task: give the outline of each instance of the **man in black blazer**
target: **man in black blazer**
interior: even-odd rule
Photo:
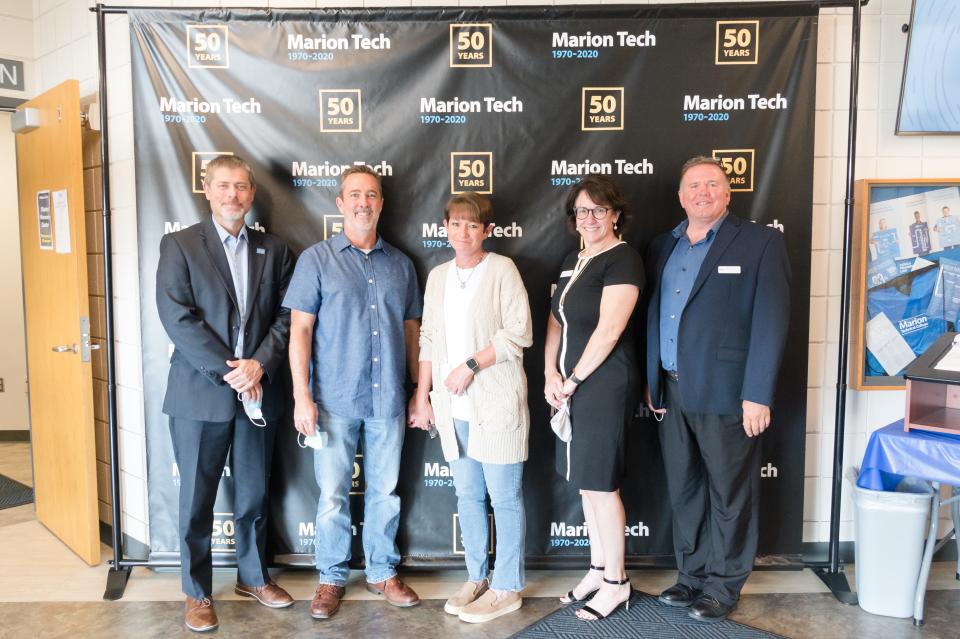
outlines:
[[[156,295],[159,317],[174,346],[163,410],[169,417],[175,458],[180,472],[179,525],[183,591],[187,595],[185,624],[194,631],[207,631],[219,626],[212,602],[212,567],[211,544],[214,502],[228,452],[232,450],[235,536],[238,577],[235,592],[273,608],[292,606],[293,598],[270,580],[264,557],[266,537],[266,496],[277,420],[285,413],[290,392],[286,352],[289,334],[289,311],[280,305],[293,270],[293,258],[288,247],[278,238],[246,227],[243,219],[253,204],[256,188],[249,164],[235,156],[220,156],[209,162],[203,186],[212,213],[211,218],[162,238],[157,275]]]
[[[721,621],[731,612],[752,569],[757,547],[760,464],[758,436],[770,425],[773,397],[787,333],[790,271],[783,234],[766,226],[742,220],[729,213],[730,187],[725,171],[714,158],[699,156],[688,161],[682,169],[678,197],[687,217],[677,228],[652,240],[646,260],[651,296],[647,312],[646,403],[660,421],[659,434],[674,517],[673,540],[679,574],[677,584],[661,593],[660,602],[675,606],[690,606],[689,616],[700,621]]]

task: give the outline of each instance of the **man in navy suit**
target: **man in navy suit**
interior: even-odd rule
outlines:
[[[722,621],[731,612],[752,569],[757,547],[760,464],[759,436],[770,424],[774,390],[787,334],[790,272],[783,234],[763,225],[744,221],[729,213],[730,187],[726,173],[714,158],[698,156],[683,164],[678,196],[687,218],[673,230],[652,240],[647,260],[652,293],[647,311],[646,402],[657,418],[668,489],[674,513],[673,540],[679,575],[677,583],[660,594],[660,601],[668,605],[689,607],[689,616],[700,621]]]
[[[193,631],[208,631],[219,625],[212,603],[212,572],[211,539],[216,494],[227,456],[231,450],[238,580],[234,591],[275,609],[293,604],[291,596],[270,580],[264,557],[266,538],[266,493],[276,427],[289,404],[290,391],[286,352],[290,326],[289,311],[280,304],[294,267],[290,249],[278,238],[246,227],[243,219],[253,204],[256,188],[249,164],[235,156],[222,155],[209,162],[203,186],[212,214],[208,219],[162,238],[157,275],[156,298],[159,317],[174,346],[163,409],[170,418],[170,430],[181,481],[179,497],[179,525],[183,591],[187,595],[185,623]]]

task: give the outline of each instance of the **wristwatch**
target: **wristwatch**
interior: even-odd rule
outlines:
[[[475,358],[471,357],[465,363],[472,372],[474,373],[478,372],[480,368],[479,364]]]

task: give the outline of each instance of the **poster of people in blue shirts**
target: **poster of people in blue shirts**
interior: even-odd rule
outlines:
[[[883,184],[870,186],[870,198],[867,241],[869,248],[868,262],[890,258],[924,257],[942,250],[960,249],[960,186],[928,185],[918,186],[906,185],[900,186]]]
[[[941,210],[941,217],[936,220],[933,228],[934,232],[938,234],[939,243],[944,250],[957,248],[960,243],[960,222],[951,212],[950,207],[945,205]]]

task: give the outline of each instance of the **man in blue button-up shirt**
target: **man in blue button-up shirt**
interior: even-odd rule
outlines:
[[[674,514],[673,541],[679,575],[677,584],[663,591],[659,599],[668,605],[690,607],[689,616],[700,621],[720,621],[736,606],[741,589],[752,569],[757,547],[760,464],[758,436],[770,425],[773,395],[787,333],[790,271],[783,234],[764,225],[745,222],[729,212],[730,186],[722,166],[712,157],[696,157],[684,164],[678,196],[687,218],[671,232],[653,239],[647,261],[652,292],[647,312],[646,403],[661,421],[659,429],[667,483]]]
[[[395,494],[406,418],[405,367],[416,376],[422,299],[412,260],[377,235],[377,224],[383,205],[380,176],[368,167],[358,165],[343,172],[337,204],[343,218],[343,233],[306,249],[299,259],[283,304],[291,309],[290,359],[295,403],[294,421],[298,432],[311,437],[319,427],[329,440],[314,453],[316,479],[321,492],[316,521],[315,554],[320,583],[311,606],[312,617],[326,620],[338,610],[349,572],[352,536],[349,496],[358,441],[361,437],[365,474],[363,542],[368,590],[384,596],[394,606],[412,606],[420,602],[415,592],[397,577],[395,567],[400,558],[395,539],[399,522],[400,498]]]

